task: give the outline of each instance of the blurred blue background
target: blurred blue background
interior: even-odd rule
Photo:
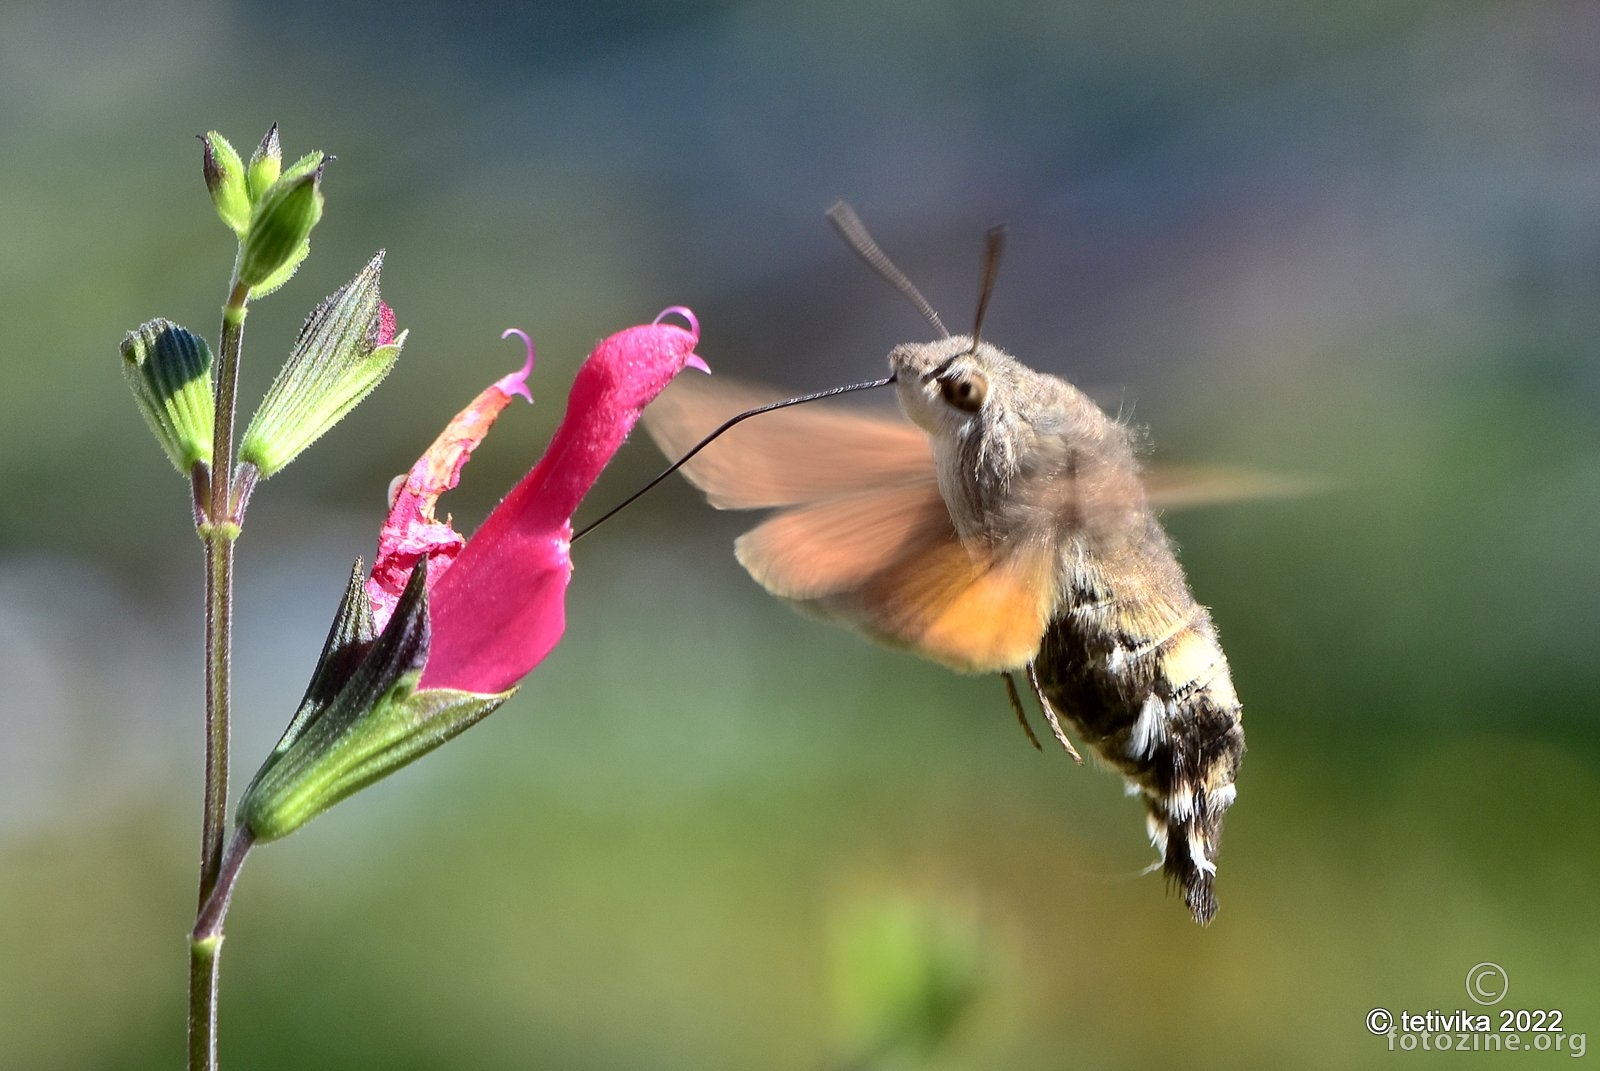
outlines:
[[[844,195],[954,326],[971,315],[983,228],[1004,220],[1012,238],[985,334],[1039,368],[1066,376],[1150,427],[1158,458],[1240,465],[1321,480],[1324,493],[1171,516],[1196,595],[1214,610],[1244,703],[1250,747],[1221,859],[1219,919],[1201,931],[1153,875],[1140,812],[1112,776],[1027,747],[993,680],[961,678],[790,614],[748,581],[728,550],[748,518],[714,515],[684,486],[666,486],[579,546],[566,641],[503,711],[447,749],[250,859],[230,919],[222,998],[223,1060],[252,1067],[826,1068],[851,1051],[852,999],[833,959],[840,922],[878,903],[913,903],[978,935],[976,995],[923,1067],[1355,1067],[1386,1059],[1366,1011],[1466,1008],[1467,969],[1492,960],[1510,977],[1507,1007],[1564,1009],[1569,1032],[1600,1027],[1600,671],[1596,671],[1600,495],[1600,8],[1588,3],[1097,3],[229,4],[177,1],[116,8],[67,3],[0,10],[0,862],[0,1066],[23,1068],[171,1068],[180,1060],[199,807],[200,560],[183,487],[143,429],[116,367],[123,332],[159,314],[214,337],[233,245],[205,198],[194,134],[215,127],[246,152],[276,120],[288,155],[329,150],[328,209],[298,278],[250,314],[242,410],[249,414],[310,307],[386,247],[384,294],[412,335],[396,373],[350,419],[256,495],[240,550],[234,776],[243,784],[297,703],[354,556],[370,555],[388,484],[469,396],[521,359],[498,333],[514,323],[538,339],[537,406],[510,412],[447,504],[469,529],[543,448],[573,370],[597,338],[683,302],[701,316],[702,354],[718,372],[806,391],[879,374],[887,348],[927,328],[841,247],[821,211]],[[660,466],[648,443],[635,442],[594,492],[590,517]]]

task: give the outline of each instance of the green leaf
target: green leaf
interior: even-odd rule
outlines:
[[[405,332],[393,336],[392,315],[381,302],[380,286],[383,255],[381,250],[354,279],[322,302],[307,319],[291,353],[246,430],[239,451],[240,459],[256,466],[264,478],[278,472],[341,419],[378,385],[395,363],[406,338]]]
[[[180,474],[189,475],[197,464],[209,464],[212,456],[215,406],[211,376],[212,354],[204,339],[165,319],[155,319],[128,334],[121,345],[124,372],[135,399],[150,428]]]

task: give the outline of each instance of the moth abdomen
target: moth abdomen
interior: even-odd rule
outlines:
[[[1238,703],[1224,672],[1222,679],[1171,702],[1166,738],[1149,753],[1144,777],[1135,779],[1147,808],[1147,824],[1153,844],[1162,852],[1162,869],[1170,882],[1182,890],[1186,904],[1197,921],[1205,925],[1215,914],[1217,903],[1213,888],[1223,815],[1236,797],[1235,778],[1245,749]]]
[[[1131,790],[1145,801],[1150,838],[1162,855],[1163,872],[1178,887],[1197,922],[1208,923],[1217,909],[1213,887],[1222,818],[1235,796],[1234,782],[1244,751],[1241,710],[1210,615],[1188,596],[1186,587],[1156,595],[1133,576],[1114,583],[1103,575],[1050,622],[1037,662],[1042,691],[1104,763],[1125,775]]]

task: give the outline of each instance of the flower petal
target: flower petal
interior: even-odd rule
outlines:
[[[549,653],[564,632],[564,595],[572,570],[569,554],[570,516],[631,430],[644,407],[693,359],[699,331],[691,316],[692,331],[662,323],[634,327],[603,340],[576,374],[566,413],[544,456],[485,521],[429,592],[433,647],[419,687],[499,694],[512,686]]]
[[[366,588],[371,601],[376,629],[383,629],[414,567],[423,559],[430,561],[429,584],[430,590],[447,571],[466,542],[447,521],[436,520],[433,507],[441,494],[457,485],[464,464],[515,394],[532,400],[525,382],[533,364],[533,348],[528,342],[528,361],[520,372],[510,374],[483,391],[454,418],[412,468],[392,498],[391,509],[380,534],[378,552]]]

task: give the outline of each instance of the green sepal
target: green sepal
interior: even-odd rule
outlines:
[[[282,168],[282,156],[277,124],[273,123],[253,153],[247,170],[248,190],[252,202],[260,199],[280,177]]]
[[[242,237],[249,226],[252,207],[245,164],[233,146],[219,132],[211,131],[199,137],[203,145],[203,178],[221,220],[237,235]]]
[[[428,654],[429,634],[425,589],[426,563],[417,566],[384,631],[374,637],[372,611],[364,588],[362,564],[358,560],[306,694],[285,733],[242,796],[236,818],[258,842],[284,838],[343,799],[403,767],[467,729],[503,704],[516,689],[491,696],[444,689],[415,690]]]
[[[306,155],[283,172],[276,182],[255,200],[249,227],[240,247],[237,280],[250,288],[251,297],[263,297],[285,283],[307,254],[309,234],[322,215],[324,198],[319,186],[326,156],[319,151]]]
[[[380,293],[381,271],[384,253],[380,250],[353,280],[325,299],[308,317],[289,356],[242,437],[239,458],[256,466],[264,479],[280,470],[341,419],[378,385],[397,361],[407,333],[392,337],[392,312],[386,316]]]
[[[215,403],[211,376],[212,354],[204,339],[165,319],[155,319],[128,333],[121,345],[124,372],[135,399],[148,425],[180,474],[189,476],[197,464],[209,464],[212,458]]]
[[[250,289],[250,295],[252,299],[265,297],[285,285],[296,273],[309,254],[309,241],[302,241],[278,269]]]

